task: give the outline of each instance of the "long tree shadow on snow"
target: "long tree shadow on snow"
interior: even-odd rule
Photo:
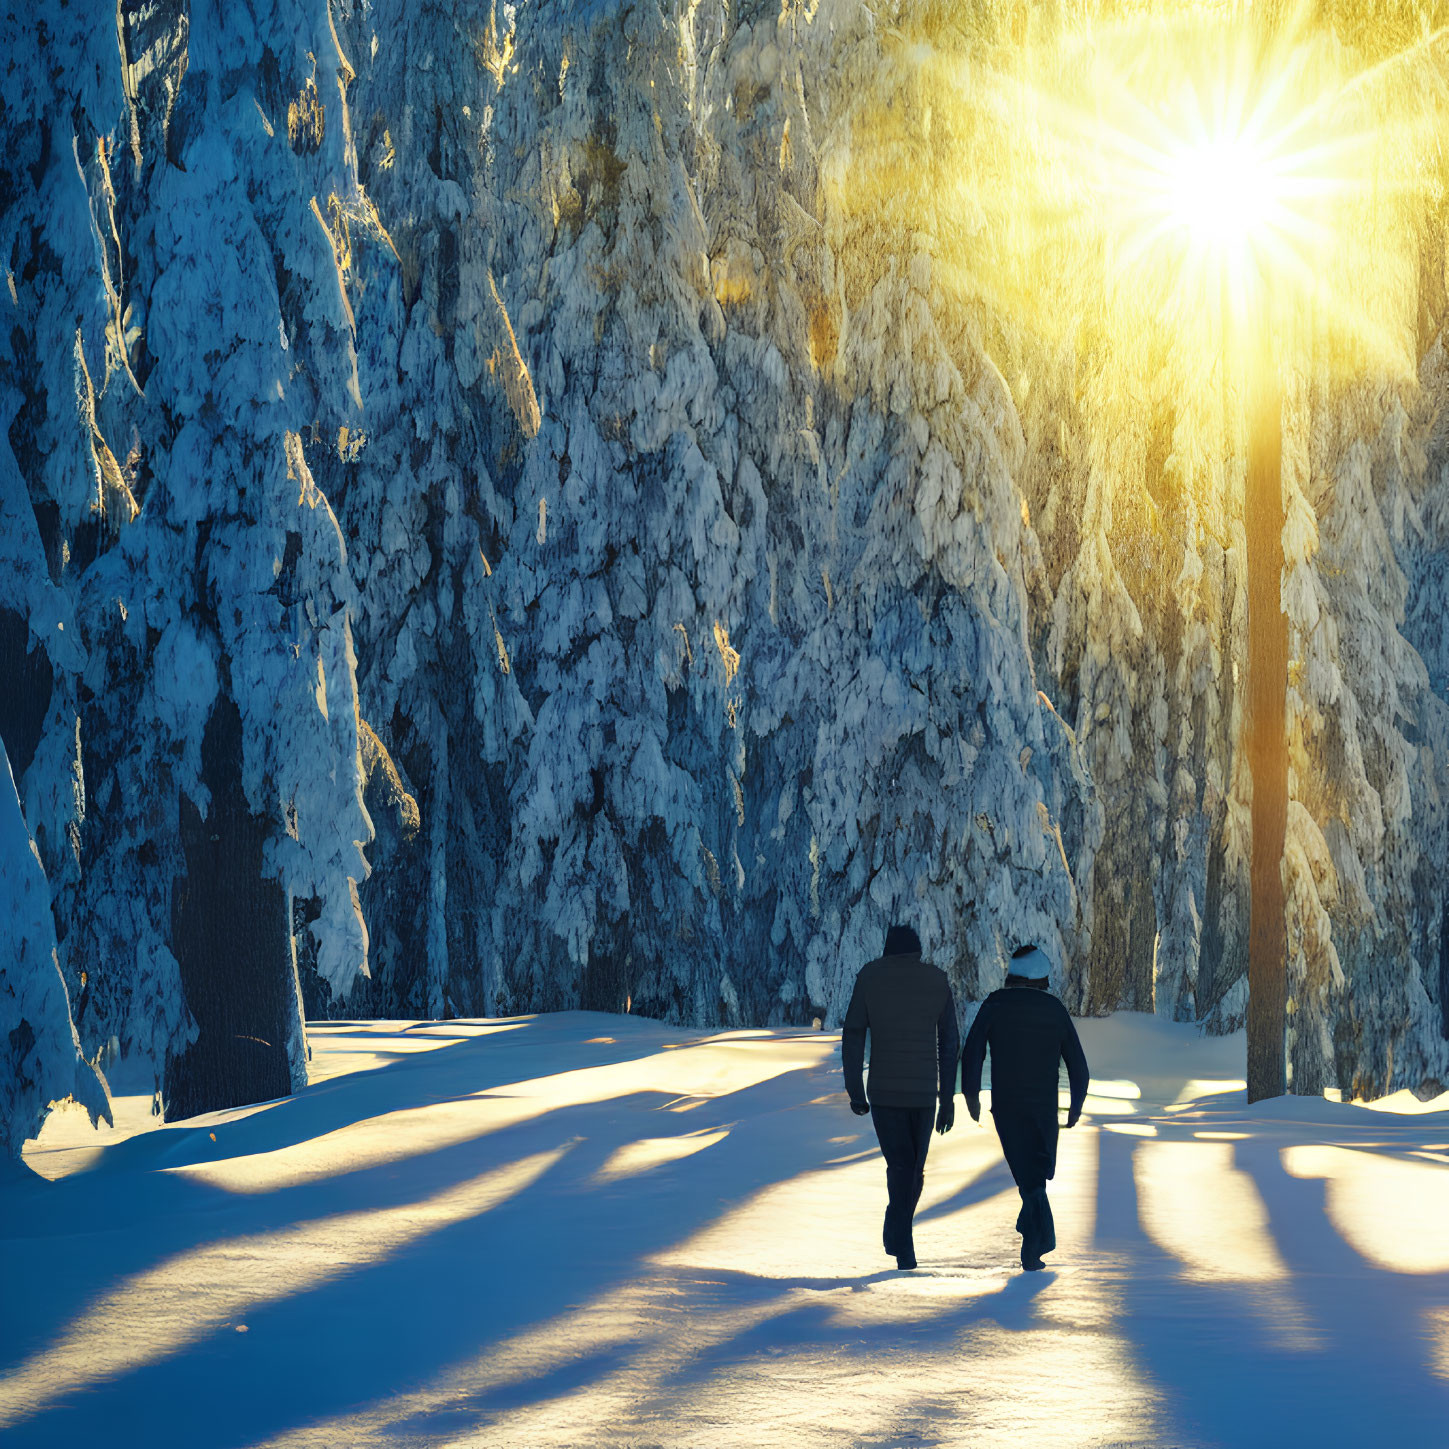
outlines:
[[[433,1229],[380,1259],[246,1312],[247,1334],[212,1327],[171,1355],[73,1393],[7,1432],[7,1445],[83,1443],[102,1427],[111,1444],[242,1446],[307,1425],[366,1413],[400,1443],[486,1430],[501,1417],[600,1383],[636,1362],[640,1349],[627,1339],[578,1344],[577,1351],[520,1363],[485,1385],[419,1406],[408,1396],[533,1331],[567,1333],[571,1314],[655,1269],[649,1262],[765,1189],[804,1173],[843,1166],[830,1139],[839,1132],[838,1066],[829,1059],[669,1114],[662,1093],[638,1093],[545,1111],[528,1122],[389,1162],[244,1199],[158,1172],[148,1202],[194,1245],[285,1228],[336,1212],[404,1207],[531,1153],[561,1153],[536,1180],[494,1208]],[[1272,1145],[1239,1142],[1236,1163],[1257,1181],[1311,1341],[1288,1342],[1253,1284],[1184,1282],[1182,1264],[1152,1241],[1141,1225],[1133,1162],[1138,1140],[1099,1132],[1097,1245],[1134,1265],[1111,1283],[1121,1308],[1112,1321],[1160,1404],[1164,1441],[1191,1446],[1378,1443],[1387,1429],[1432,1443],[1449,1410],[1449,1392],[1425,1373],[1426,1345],[1403,1315],[1401,1276],[1372,1267],[1343,1243],[1324,1214],[1323,1182],[1286,1178]],[[638,1412],[659,1421],[682,1394],[708,1394],[716,1377],[764,1353],[841,1347],[836,1305],[799,1294],[843,1287],[839,1278],[812,1278],[804,1264],[800,1275],[774,1279],[710,1268],[719,1301],[695,1287],[687,1312],[762,1307],[766,1314],[656,1374]],[[1019,1334],[1033,1331],[1049,1274],[1020,1277],[917,1320],[896,1319],[856,1350],[867,1373],[881,1334],[919,1352],[945,1352],[986,1322]],[[384,1111],[481,1089],[473,1043],[461,1043],[351,1080],[358,1088],[390,1073],[410,1087],[409,1103],[383,1092]],[[618,1149],[646,1135],[673,1136],[727,1128],[748,1123],[699,1153],[599,1188],[599,1171]],[[118,1267],[112,1252],[128,1235],[100,1238],[65,1244],[83,1255],[51,1320],[62,1325],[78,1314],[82,1298],[124,1287],[134,1269]],[[943,1217],[1008,1188],[1003,1166],[993,1163],[922,1217]],[[75,1179],[74,1191],[96,1208],[110,1170]],[[142,1269],[187,1248],[129,1244]],[[329,1120],[366,1120],[365,1104],[332,1101]],[[1419,1280],[1419,1298],[1449,1301],[1443,1275]],[[922,1422],[950,1431],[950,1407],[926,1408]],[[58,1337],[28,1322],[27,1350]],[[294,1141],[305,1113],[268,1140]],[[822,1082],[802,1103],[800,1071]],[[555,1072],[594,1062],[595,1055],[551,1064]],[[893,1274],[875,1273],[856,1281],[860,1289]],[[662,1049],[642,1041],[625,1058]],[[655,1113],[644,1132],[637,1113]]]
[[[544,1059],[558,1072],[630,1063],[705,1038],[654,1023],[624,1039],[579,1042],[576,1013],[571,1032],[539,1017],[506,1034],[459,1038],[446,1047],[400,1057],[379,1068],[332,1078],[249,1114],[217,1125],[209,1118],[167,1126],[106,1147],[96,1164],[52,1183],[31,1175],[6,1181],[4,1228],[0,1251],[14,1260],[4,1279],[28,1307],[24,1321],[0,1315],[0,1378],[39,1343],[54,1338],[103,1288],[217,1240],[283,1229],[289,1224],[359,1208],[396,1206],[446,1188],[459,1166],[455,1159],[420,1163],[444,1150],[401,1150],[392,1160],[253,1195],[239,1195],[173,1169],[287,1149],[389,1114],[463,1101],[539,1077]],[[97,1233],[111,1239],[93,1273],[77,1272],[77,1244],[93,1244]],[[508,1159],[507,1155],[481,1148],[467,1176]],[[46,1249],[59,1253],[62,1238],[69,1272],[43,1271]],[[503,1130],[458,1143],[459,1152],[496,1136],[512,1147]],[[36,1273],[36,1292],[25,1292],[26,1272]],[[550,1043],[557,1036],[567,1044],[563,1053]],[[614,1019],[594,1013],[603,1029]]]
[[[819,1149],[802,1162],[794,1112],[803,1110],[788,1073],[709,1101],[671,1122],[690,1134],[745,1118],[752,1131],[727,1137],[694,1157],[617,1183],[605,1198],[595,1191],[600,1167],[641,1135],[636,1111],[668,1105],[662,1094],[637,1095],[543,1112],[527,1123],[406,1159],[404,1175],[396,1162],[241,1200],[189,1182],[163,1190],[157,1210],[188,1213],[205,1198],[216,1221],[185,1235],[194,1242],[273,1231],[335,1210],[403,1205],[530,1154],[559,1149],[563,1155],[533,1183],[489,1211],[438,1227],[380,1260],[245,1313],[246,1335],[220,1325],[164,1357],[70,1394],[7,1430],[7,1445],[83,1442],[104,1424],[109,1442],[177,1446],[249,1444],[319,1418],[352,1412],[430,1379],[450,1363],[475,1359],[500,1339],[540,1324],[634,1276],[638,1265],[769,1186],[805,1170],[829,1167],[828,1132],[813,1133]],[[104,1260],[71,1265],[80,1281],[69,1302],[125,1289],[128,1272],[117,1273],[107,1245]],[[592,1240],[598,1247],[567,1276],[549,1270],[561,1244]],[[701,1160],[709,1159],[715,1194],[698,1192]],[[146,1268],[165,1255],[185,1258],[170,1241],[163,1252],[136,1253]],[[36,1334],[31,1324],[26,1348],[71,1332]]]
[[[1142,1227],[1134,1167],[1140,1140],[1102,1132],[1098,1180],[1097,1243],[1114,1259],[1133,1263],[1133,1272],[1111,1276],[1120,1311],[1112,1318],[1156,1402],[1156,1442],[1184,1446],[1280,1449],[1283,1443],[1359,1444],[1381,1442],[1387,1432],[1433,1443],[1449,1412],[1449,1388],[1435,1381],[1417,1314],[1405,1315],[1404,1275],[1368,1264],[1343,1242],[1325,1214],[1323,1183],[1285,1175],[1275,1145],[1251,1140],[1237,1144],[1235,1165],[1252,1176],[1268,1209],[1271,1236],[1290,1269],[1281,1283],[1193,1281],[1181,1260],[1157,1245]],[[713,1378],[766,1355],[839,1349],[841,1332],[833,1304],[797,1301],[706,1348],[678,1368],[657,1376],[655,1397],[635,1410],[641,1422],[665,1422],[683,1392],[708,1396]],[[950,1310],[880,1328],[861,1357],[862,1373],[877,1367],[886,1336],[923,1355],[950,1347],[972,1329],[988,1322],[1017,1333],[1040,1328],[1038,1298],[1054,1276],[1014,1276],[997,1292],[969,1297]],[[473,1428],[482,1431],[494,1414],[515,1405],[544,1403],[559,1391],[546,1374],[472,1396]],[[781,1299],[794,1292],[840,1288],[838,1278],[761,1279],[710,1269],[710,1279],[733,1279],[733,1306]],[[1003,1174],[993,1165],[935,1208],[935,1217],[978,1202],[1005,1188]],[[1449,1306],[1449,1274],[1415,1276],[1419,1306]],[[917,1421],[929,1435],[934,1417],[949,1436],[953,1409],[924,1407]],[[1190,1142],[1191,1130],[1166,1128],[1165,1137]],[[610,1354],[599,1376],[621,1366],[620,1355]],[[881,1273],[859,1280],[858,1288],[893,1275]],[[420,1415],[405,1427],[421,1429],[432,1421]],[[571,1374],[569,1388],[587,1382]]]
[[[1147,1269],[1122,1276],[1119,1327],[1134,1345],[1137,1361],[1164,1399],[1165,1417],[1183,1443],[1250,1449],[1280,1449],[1286,1443],[1348,1446],[1389,1442],[1432,1442],[1441,1437],[1449,1410],[1449,1389],[1428,1372],[1425,1341],[1404,1318],[1404,1277],[1366,1263],[1343,1243],[1324,1212],[1324,1183],[1294,1179],[1284,1172],[1274,1145],[1236,1142],[1235,1164],[1251,1175],[1268,1210],[1272,1240],[1291,1271],[1275,1288],[1285,1295],[1274,1309],[1262,1284],[1184,1281],[1182,1264],[1152,1241],[1141,1224],[1133,1161],[1139,1141],[1102,1133],[1097,1210],[1098,1240]],[[1285,1300],[1298,1309],[1289,1322],[1281,1311]],[[1433,1295],[1437,1286],[1430,1280],[1419,1285]],[[1449,1298],[1449,1286],[1440,1278],[1439,1293]]]
[[[1268,1210],[1270,1232],[1290,1271],[1280,1283],[1190,1281],[1183,1263],[1152,1240],[1142,1226],[1134,1166],[1141,1139],[1101,1132],[1096,1211],[1097,1245],[1113,1260],[1131,1262],[1134,1271],[1111,1275],[1120,1308],[1112,1320],[1156,1402],[1156,1442],[1200,1449],[1280,1449],[1283,1444],[1359,1445],[1393,1441],[1437,1442],[1449,1417],[1449,1386],[1435,1378],[1418,1313],[1405,1313],[1404,1275],[1368,1263],[1344,1243],[1326,1216],[1323,1181],[1295,1179],[1283,1172],[1276,1145],[1249,1140],[1236,1144],[1235,1166],[1251,1175]],[[709,1379],[756,1355],[791,1351],[818,1352],[840,1344],[840,1327],[830,1304],[804,1302],[702,1352],[685,1370],[661,1379],[660,1387],[707,1389]],[[973,1328],[988,1322],[1017,1333],[1040,1328],[1040,1298],[1054,1276],[1015,1275],[997,1292],[970,1297],[948,1312],[891,1324],[889,1335],[920,1355],[952,1346]],[[937,1217],[990,1197],[1005,1184],[993,1166],[933,1210]],[[1414,1275],[1417,1306],[1449,1307],[1449,1273]],[[959,1432],[950,1406],[933,1412],[928,1404],[919,1411],[917,1429]],[[878,1363],[886,1335],[878,1328],[862,1356],[863,1373]],[[779,1288],[828,1288],[832,1281],[801,1278],[773,1285]],[[651,1413],[665,1415],[670,1400],[662,1392]]]

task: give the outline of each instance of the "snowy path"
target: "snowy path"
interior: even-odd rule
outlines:
[[[336,1449],[340,1446],[932,1446],[1184,1449],[1444,1443],[1449,1415],[1449,1115],[1292,1099],[1248,1112],[1235,1076],[1243,1045],[1131,1015],[1082,1024],[1095,1087],[1082,1128],[1064,1135],[1054,1201],[1061,1245],[1047,1274],[1015,1272],[1015,1198],[991,1134],[962,1121],[933,1147],[916,1237],[922,1271],[899,1275],[878,1250],[885,1184],[869,1126],[844,1109],[836,1037],[810,1033],[692,1034],[635,1019],[572,1013],[508,1022],[330,1024],[314,1029],[314,1084],[302,1095],[268,1106],[153,1130],[140,1098],[98,1139],[75,1113],[56,1114],[27,1158],[56,1182],[0,1178],[0,1435],[9,1449],[37,1446]]]

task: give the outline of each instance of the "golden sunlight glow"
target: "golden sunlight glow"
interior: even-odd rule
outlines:
[[[1137,1111],[1130,1101],[1115,1095],[1097,1095],[1095,1088],[1097,1084],[1093,1082],[1093,1088],[1085,1099],[1084,1109],[1087,1115],[1092,1118],[1115,1115],[1132,1115]],[[1059,1106],[1068,1106],[1070,1099],[1068,1093],[1062,1092],[1059,1096]]]
[[[1274,366],[1284,377],[1364,375],[1410,380],[1417,374],[1420,282],[1433,262],[1425,223],[1444,196],[1443,130],[1449,101],[1444,34],[1406,26],[1390,5],[1367,0],[1351,14],[1312,5],[1086,0],[1068,7],[1039,7],[1007,26],[990,6],[949,26],[903,23],[887,107],[865,95],[849,130],[849,151],[823,169],[833,213],[880,232],[930,237],[933,276],[954,292],[1006,378],[1064,366],[1111,474],[1112,438],[1135,428],[1160,399],[1172,417],[1171,469],[1189,489],[1221,489],[1221,460],[1240,446],[1245,367]]]
[[[726,1092],[757,1085],[787,1072],[817,1065],[827,1048],[816,1034],[801,1035],[782,1050],[779,1042],[759,1043],[744,1033],[723,1033],[682,1047],[616,1063],[536,1077],[527,1081],[450,1100],[381,1113],[299,1141],[257,1153],[228,1155],[224,1136],[217,1160],[176,1166],[165,1170],[237,1194],[265,1193],[410,1159],[470,1142],[568,1108],[644,1094],[673,1098],[660,1107],[683,1112]],[[693,1137],[661,1139],[671,1146],[655,1149],[664,1155],[675,1146],[679,1156],[710,1144]]]
[[[1307,1144],[1287,1147],[1281,1152],[1285,1170],[1294,1177],[1326,1179],[1326,1213],[1343,1240],[1369,1262],[1394,1272],[1416,1274],[1449,1272],[1449,1171],[1440,1163],[1407,1159],[1398,1155],[1326,1145]]]
[[[1188,1108],[1198,1105],[1198,1099],[1208,1096],[1221,1095],[1245,1091],[1247,1083],[1242,1079],[1195,1079],[1187,1080],[1178,1092],[1173,1107]]]
[[[597,1182],[610,1182],[633,1176],[687,1157],[717,1144],[729,1135],[727,1128],[672,1137],[644,1138],[625,1144],[613,1152],[594,1176]]]
[[[1283,1348],[1296,1352],[1321,1350],[1321,1336],[1297,1296],[1272,1232],[1267,1208],[1252,1176],[1235,1165],[1234,1148],[1228,1142],[1154,1142],[1141,1143],[1133,1157],[1141,1226],[1158,1245],[1179,1260],[1185,1279],[1200,1283],[1240,1284],[1248,1289],[1241,1301]]]
[[[1210,360],[1235,347],[1284,352],[1291,323],[1309,302],[1317,280],[1331,267],[1337,237],[1331,224],[1348,186],[1349,147],[1298,147],[1297,97],[1286,114],[1283,85],[1252,98],[1251,81],[1234,72],[1248,68],[1229,51],[1208,76],[1184,77],[1175,100],[1156,98],[1092,129],[1098,211],[1091,225],[1102,230],[1109,260],[1108,286],[1125,328],[1140,333],[1163,327]]]
[[[1287,1270],[1274,1243],[1265,1206],[1251,1178],[1235,1166],[1230,1144],[1163,1142],[1144,1142],[1133,1156],[1141,1223],[1151,1238],[1180,1261],[1191,1279],[1265,1283],[1286,1278]]]

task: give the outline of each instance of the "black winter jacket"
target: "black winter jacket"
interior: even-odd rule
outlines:
[[[1089,1069],[1072,1019],[1060,1000],[1043,989],[1013,986],[994,991],[983,1003],[966,1039],[962,1055],[961,1089],[973,1118],[978,1117],[982,1069],[988,1045],[991,1053],[993,1110],[1043,1108],[1056,1113],[1059,1061],[1065,1059],[1068,1069],[1071,1101],[1070,1121],[1074,1123],[1081,1110],[1089,1085]]]
[[[926,1107],[953,1097],[959,1038],[953,995],[943,970],[922,960],[919,952],[877,958],[860,970],[842,1029],[842,1054],[846,1088],[852,1102],[867,1101],[863,1078],[866,1032],[870,1032],[871,1052],[868,1102],[877,1106]]]

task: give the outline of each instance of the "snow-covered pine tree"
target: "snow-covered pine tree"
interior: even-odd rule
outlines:
[[[65,984],[57,959],[49,889],[36,847],[26,828],[7,755],[0,748],[0,1163],[17,1158],[25,1139],[36,1134],[53,1103],[74,1098],[89,1111],[93,1124],[101,1118],[112,1120],[105,1077],[83,1056],[72,1018]]]
[[[167,1112],[183,1113],[286,1092],[307,1080],[289,913],[291,897],[322,901],[323,969],[341,986],[366,965],[366,940],[352,883],[367,873],[358,848],[371,834],[361,802],[346,555],[333,517],[307,466],[302,436],[356,421],[351,324],[323,196],[345,187],[345,127],[327,144],[310,58],[331,43],[324,6],[289,6],[267,34],[176,5],[121,7],[120,49],[83,15],[64,11],[23,29],[4,76],[9,113],[28,116],[24,149],[6,156],[5,262],[19,323],[10,333],[7,383],[21,399],[9,438],[52,579],[74,618],[79,644],[65,659],[22,790],[54,882],[63,962],[88,1054],[108,1043],[150,1059]]]

